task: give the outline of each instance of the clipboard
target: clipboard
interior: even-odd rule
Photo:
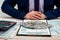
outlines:
[[[46,37],[44,36],[48,37],[52,37],[51,36],[50,28],[42,28],[36,29],[24,27],[25,26],[20,25],[20,27],[17,33],[17,36],[37,36]],[[32,21],[32,20],[25,20],[21,23],[23,24],[23,22]],[[37,21],[41,21],[47,23],[46,20],[39,20]],[[33,20],[33,21],[34,21],[34,20]],[[36,21],[36,20],[35,20],[35,21]]]
[[[43,29],[29,29],[22,26],[21,25],[17,33],[17,36],[36,36],[47,37],[51,37],[51,33],[49,28]]]

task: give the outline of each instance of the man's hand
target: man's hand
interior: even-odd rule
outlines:
[[[43,13],[39,12],[41,15],[40,16],[41,18],[39,19],[44,19],[48,17]]]
[[[24,18],[28,19],[35,20],[45,19],[46,17],[43,13],[36,11],[32,11],[28,13],[27,14]]]

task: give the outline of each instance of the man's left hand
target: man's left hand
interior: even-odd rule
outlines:
[[[41,20],[47,18],[45,14],[41,12],[37,12],[41,14],[40,16],[41,18],[40,17]]]

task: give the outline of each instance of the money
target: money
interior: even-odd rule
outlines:
[[[50,28],[52,25],[46,23],[41,21],[26,21],[28,22],[23,22],[22,26],[28,28],[38,29],[43,28]]]

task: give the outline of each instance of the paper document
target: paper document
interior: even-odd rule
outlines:
[[[22,26],[21,27],[18,33],[20,35],[51,35],[49,29],[50,28],[40,29],[29,29]]]
[[[60,35],[60,19],[57,19],[53,20],[47,20],[49,24],[53,25],[52,26],[50,29],[51,33],[51,35]]]
[[[26,25],[25,27],[21,25],[20,29],[19,29],[18,35],[52,35],[50,34],[50,31],[48,27],[45,28],[45,27],[43,27],[45,25],[46,22],[46,20],[43,20],[43,21],[38,21],[38,22],[44,22],[44,25],[41,24],[40,26],[37,22],[37,21],[36,22],[35,21],[30,21],[31,24],[33,24],[34,26],[29,26],[29,24]],[[35,27],[35,25],[39,25],[39,28],[37,28],[37,26]],[[28,23],[28,21],[26,20],[23,23],[26,22]],[[42,25],[43,28],[40,28],[41,26]],[[32,28],[32,27],[35,27],[35,28]],[[34,24],[33,23],[34,23]],[[24,24],[25,25],[25,24]],[[26,27],[27,26],[27,27]],[[30,27],[31,27],[31,28]]]

